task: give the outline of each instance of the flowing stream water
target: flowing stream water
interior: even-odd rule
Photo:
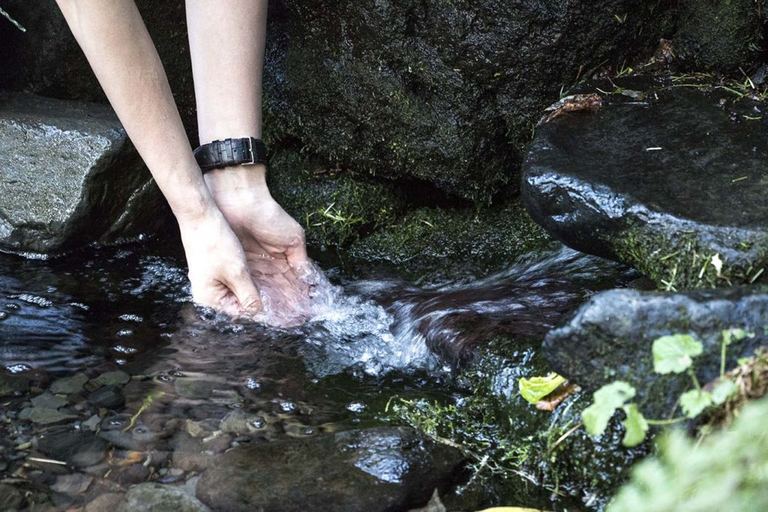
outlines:
[[[32,384],[3,398],[0,419],[0,481],[50,486],[62,472],[62,465],[38,460],[57,460],[55,447],[39,453],[38,437],[49,432],[96,430],[107,443],[96,448],[110,454],[105,462],[97,453],[86,473],[104,475],[121,484],[145,480],[182,481],[193,465],[175,433],[195,427],[216,431],[227,417],[248,422],[244,432],[232,431],[218,447],[219,452],[242,443],[314,436],[326,432],[381,424],[383,411],[390,396],[412,394],[449,397],[459,393],[452,380],[457,370],[487,340],[498,335],[538,341],[591,293],[624,280],[622,268],[566,249],[525,259],[489,277],[414,285],[391,269],[373,268],[351,269],[324,263],[332,285],[324,289],[313,319],[299,328],[279,329],[216,318],[191,305],[183,260],[156,243],[146,247],[90,249],[52,260],[35,260],[0,254],[0,367],[7,377],[24,377]],[[68,404],[29,403],[53,382],[82,373],[92,380],[101,374],[118,375],[112,395],[104,397],[86,389],[75,389]],[[66,417],[24,422],[34,408],[64,412]],[[56,492],[54,502],[62,507],[84,502],[77,493]],[[149,463],[129,464],[133,453],[165,453]],[[87,499],[100,492],[93,483]]]

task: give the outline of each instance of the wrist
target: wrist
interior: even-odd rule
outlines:
[[[266,166],[262,164],[254,165],[241,165],[212,170],[205,174],[205,181],[211,194],[217,203],[222,201],[226,202],[239,199],[249,199],[269,197],[269,193],[266,180]]]
[[[182,201],[175,204],[171,204],[171,208],[176,218],[179,225],[182,230],[198,225],[206,220],[211,218],[220,213],[213,198],[207,188],[203,185],[202,190],[196,190]]]

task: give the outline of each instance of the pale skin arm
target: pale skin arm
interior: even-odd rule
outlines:
[[[261,105],[263,64],[266,34],[267,0],[186,0],[187,20],[194,79],[200,144],[219,139],[252,136],[261,139],[262,129]],[[249,265],[254,272],[273,274],[287,263],[295,273],[301,274],[308,261],[305,246],[303,229],[273,199],[266,185],[265,165],[232,167],[206,173],[206,180],[217,204],[242,243]]]
[[[207,187],[193,156],[161,62],[133,0],[56,0],[70,27],[85,54],[109,100],[131,139],[170,205],[178,221],[186,253],[193,296],[196,302],[231,312],[257,312],[261,307],[259,293],[250,275],[242,246],[220,211]]]

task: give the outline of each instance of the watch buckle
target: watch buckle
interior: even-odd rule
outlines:
[[[250,156],[250,161],[246,161],[241,164],[242,165],[254,165],[256,164],[255,157],[253,150],[253,139],[250,137],[247,138],[248,144],[248,149]]]

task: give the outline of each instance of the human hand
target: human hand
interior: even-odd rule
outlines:
[[[263,307],[258,289],[251,276],[243,248],[222,214],[215,206],[211,205],[203,213],[190,218],[184,217],[178,218],[183,243],[186,255],[193,299],[196,303],[222,311],[233,316],[259,313]]]
[[[284,319],[301,317],[307,314],[308,310],[314,268],[307,256],[303,229],[272,197],[266,185],[264,166],[242,166],[212,171],[206,175],[206,181],[218,206],[242,245],[249,268],[264,298],[269,302],[266,307]]]

